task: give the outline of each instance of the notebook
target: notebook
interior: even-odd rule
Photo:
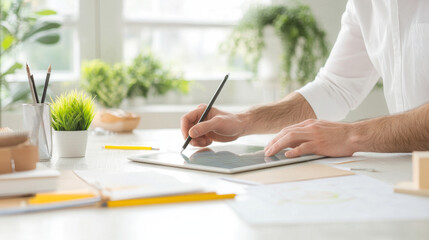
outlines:
[[[163,196],[199,192],[203,191],[204,189],[196,184],[183,182],[171,176],[151,171],[141,172],[131,172],[111,173],[88,171],[75,171],[75,174],[90,185],[100,190],[103,197],[113,201],[117,200]]]
[[[57,181],[60,174],[58,171],[44,167],[43,165],[39,163],[36,169],[28,171],[17,172],[5,174],[0,174],[0,197],[20,196],[32,194],[42,192],[54,191],[57,186]]]
[[[8,198],[0,198],[0,216],[5,215],[24,213],[52,210],[74,207],[88,206],[92,205],[96,205],[101,199],[93,189],[85,183],[79,178],[71,171],[66,171],[59,174],[61,175],[55,179],[57,179],[56,190],[47,192],[44,194],[57,193],[62,194],[85,193],[93,193],[93,197],[71,201],[64,201],[47,204],[30,204],[29,202],[34,196],[28,196]]]

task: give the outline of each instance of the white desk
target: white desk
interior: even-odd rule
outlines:
[[[426,239],[429,235],[429,221],[371,222],[349,223],[302,224],[257,227],[246,224],[222,201],[213,201],[138,207],[132,207],[112,209],[98,208],[82,208],[0,217],[0,239],[41,239],[45,240],[56,239],[101,239],[106,240],[115,239],[298,239]],[[183,141],[178,130],[140,130],[131,134],[104,136],[90,136],[88,146],[87,157],[78,159],[57,158],[54,154],[53,159],[45,165],[60,170],[91,170],[100,169],[104,171],[115,171],[119,172],[152,170],[171,175],[184,180],[191,180],[205,185],[214,187],[220,191],[232,191],[239,192],[243,189],[242,185],[227,182],[219,179],[224,174],[219,174],[136,163],[127,160],[126,156],[137,153],[136,151],[114,150],[105,150],[100,147],[106,144],[142,144],[154,146],[164,146],[173,143],[181,145]],[[367,167],[376,168],[380,172],[358,172],[386,182],[392,185],[403,180],[411,179],[411,160],[409,156],[388,158],[380,158],[346,164],[343,166],[352,167]],[[241,141],[264,144],[267,138],[263,136],[244,137]]]

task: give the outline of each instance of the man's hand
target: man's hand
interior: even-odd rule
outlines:
[[[224,112],[212,107],[204,122],[198,123],[198,121],[206,108],[206,104],[201,104],[194,110],[183,116],[181,120],[181,128],[183,137],[187,138],[189,134],[192,138],[190,144],[194,146],[202,147],[210,145],[213,141],[226,142],[235,140],[242,135],[245,129],[246,125],[243,120],[239,115]]]
[[[265,148],[265,156],[272,156],[281,150],[290,147],[294,149],[286,152],[285,156],[289,158],[298,157],[307,154],[315,154],[333,157],[350,156],[355,152],[353,146],[354,146],[351,135],[352,124],[346,123],[331,122],[319,120],[310,119],[300,123],[286,127],[280,131],[277,135]]]

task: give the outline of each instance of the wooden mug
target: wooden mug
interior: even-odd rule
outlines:
[[[15,167],[15,171],[24,171],[31,170],[36,168],[36,165],[39,160],[38,150],[37,146],[29,144],[23,144],[12,148],[11,150],[12,154],[12,159],[13,157]]]
[[[10,148],[6,147],[4,148],[0,148],[0,174],[11,173],[13,172],[11,158],[11,152]]]

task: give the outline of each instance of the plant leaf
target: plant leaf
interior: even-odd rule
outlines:
[[[21,87],[17,86],[15,87],[11,87],[8,95],[6,98],[2,99],[2,106],[4,110],[7,110],[12,108],[17,104],[15,103],[23,102],[29,99],[30,93],[30,89],[27,87]]]
[[[61,25],[59,22],[53,21],[42,21],[35,24],[30,31],[27,32],[23,38],[22,42],[23,41],[31,37],[37,33],[42,32],[53,29],[57,29],[62,26]]]
[[[1,43],[2,52],[3,51],[4,51],[10,48],[15,40],[15,39],[12,35],[8,34],[6,34]]]
[[[9,34],[12,34],[12,30],[13,28],[9,22],[3,21],[0,24],[1,24],[2,30]]]
[[[37,42],[44,44],[54,44],[60,41],[60,37],[58,33],[49,33],[45,35],[43,35],[41,36],[36,39]]]
[[[15,63],[4,72],[0,74],[0,79],[4,79],[2,78],[7,75],[12,74],[18,69],[21,69],[23,65],[19,63]]]
[[[35,12],[35,14],[42,16],[55,15],[57,14],[57,12],[53,10],[48,9],[44,9],[46,10],[43,10]]]

